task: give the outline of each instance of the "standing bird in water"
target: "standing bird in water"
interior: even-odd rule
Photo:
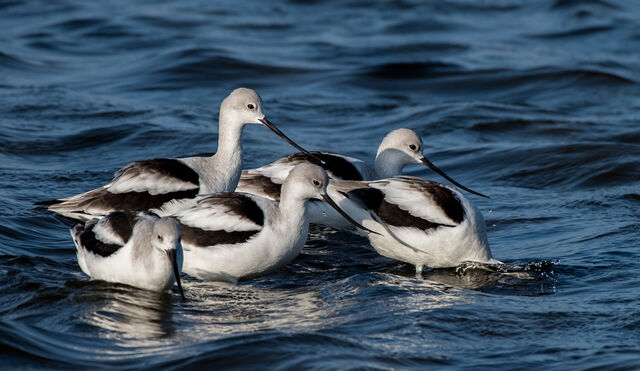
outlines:
[[[179,225],[173,218],[167,217],[161,218],[154,214],[143,212],[115,211],[98,220],[92,220],[84,224],[78,224],[70,230],[76,247],[78,260],[81,270],[93,279],[122,283],[153,291],[166,291],[176,282],[183,300],[184,296],[180,279],[180,273],[183,262],[183,252],[180,240],[181,235]]]
[[[134,162],[117,171],[113,180],[102,187],[77,195],[65,198],[37,203],[42,208],[50,210],[72,219],[83,221],[99,218],[115,210],[147,211],[153,209],[161,210],[163,215],[169,215],[179,210],[195,204],[194,198],[198,195],[235,190],[240,177],[242,166],[242,155],[241,136],[244,126],[248,124],[261,124],[268,128],[302,152],[307,152],[287,137],[266,118],[262,111],[262,101],[258,94],[250,89],[240,88],[235,90],[221,102],[219,119],[218,152],[210,157],[160,158]],[[166,210],[163,206],[171,208]]]
[[[254,169],[243,171],[236,191],[241,192],[246,192],[277,200],[280,193],[280,187],[289,172],[298,164],[307,162],[322,166],[332,179],[353,180],[374,180],[393,177],[401,174],[404,167],[409,164],[424,164],[459,188],[482,197],[487,197],[460,184],[454,180],[428,160],[422,153],[422,139],[412,130],[403,128],[394,130],[387,134],[379,146],[373,168],[361,160],[347,156],[326,152],[299,153],[282,158],[270,164]],[[325,203],[313,201],[309,206],[310,222],[328,226],[339,229],[349,229],[353,227]],[[333,197],[338,195],[329,194]]]
[[[421,273],[424,265],[433,268],[455,267],[465,262],[477,262],[489,264],[501,263],[492,257],[487,238],[484,218],[478,209],[474,206],[458,191],[452,187],[432,181],[410,176],[400,176],[371,182],[333,180],[329,187],[329,193],[339,195],[334,199],[352,218],[367,228],[378,233],[367,235],[371,244],[377,252],[384,256],[415,265],[417,273]]]
[[[300,252],[307,238],[309,226],[306,204],[309,199],[320,199],[326,202],[356,227],[366,229],[351,219],[326,195],[326,189],[329,179],[326,173],[321,167],[307,163],[297,166],[292,170],[282,186],[279,202],[258,196],[244,193],[218,193],[199,199],[196,207],[182,211],[175,215],[182,228],[182,243],[185,253],[184,272],[199,279],[210,281],[225,281],[234,283],[242,279],[252,278],[273,272],[293,260]]]

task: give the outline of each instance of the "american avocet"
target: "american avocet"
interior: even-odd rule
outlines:
[[[493,258],[488,243],[483,215],[458,191],[452,187],[416,177],[399,176],[370,182],[333,180],[329,186],[331,194],[338,194],[343,197],[336,197],[336,202],[354,219],[367,228],[378,233],[367,235],[371,244],[381,255],[415,265],[418,273],[425,266],[436,268],[457,266],[464,262],[470,261],[490,264],[499,262]]]
[[[308,199],[322,199],[348,218],[325,193],[328,180],[326,172],[320,167],[312,164],[303,163],[292,170],[282,186],[280,202],[245,193],[218,193],[199,199],[197,206],[175,214],[182,228],[182,243],[185,254],[184,272],[201,280],[235,282],[269,273],[285,265],[298,255],[307,238],[309,223],[305,204]],[[350,219],[358,228],[362,226]]]
[[[143,212],[115,211],[100,219],[96,219],[77,225],[70,230],[77,249],[78,262],[83,272],[93,279],[122,283],[154,291],[166,291],[176,282],[184,300],[184,296],[180,279],[180,272],[183,262],[183,252],[180,240],[180,227],[174,219],[169,217],[161,218],[154,214]]]
[[[236,190],[240,192],[246,192],[277,200],[279,196],[280,186],[293,167],[301,163],[308,162],[322,166],[332,179],[353,180],[376,180],[400,175],[404,167],[409,164],[422,164],[427,166],[455,185],[468,192],[484,197],[486,196],[461,185],[446,174],[427,159],[422,152],[422,140],[412,129],[396,129],[387,134],[379,146],[374,168],[367,165],[364,161],[351,157],[333,153],[321,152],[299,153],[282,158],[270,164],[254,169],[243,171]],[[309,206],[310,222],[341,229],[353,228],[345,220],[327,205],[321,202],[312,202]]]
[[[66,198],[38,203],[42,207],[76,220],[88,220],[101,217],[114,210],[127,210],[140,211],[160,208],[171,201],[171,210],[162,210],[165,216],[193,204],[193,198],[197,195],[234,190],[239,180],[242,167],[242,156],[241,135],[244,126],[248,124],[260,124],[267,127],[302,152],[307,152],[287,137],[266,118],[262,111],[262,101],[258,94],[250,89],[240,88],[235,90],[223,100],[220,107],[219,124],[218,152],[210,157],[195,157],[145,160],[132,163],[117,171],[113,180],[100,188]]]

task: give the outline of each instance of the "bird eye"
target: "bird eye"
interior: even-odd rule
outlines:
[[[157,235],[158,240],[162,241],[163,239],[164,238],[160,235]]]
[[[412,144],[408,146],[410,147],[409,148],[413,151],[415,151],[417,149],[416,145]]]
[[[252,110],[256,107],[252,104],[247,104],[247,108],[251,110]]]
[[[320,184],[321,183],[317,180],[313,180],[313,184],[316,186],[319,186]]]

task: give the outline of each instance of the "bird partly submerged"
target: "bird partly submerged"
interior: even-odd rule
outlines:
[[[238,88],[223,100],[220,107],[218,141],[217,153],[209,157],[159,158],[133,162],[117,171],[112,181],[102,187],[74,196],[37,203],[41,208],[50,210],[69,218],[84,221],[101,217],[115,210],[143,211],[156,209],[167,215],[194,204],[193,199],[198,195],[235,190],[242,170],[242,153],[241,136],[244,126],[248,124],[257,124],[264,125],[300,151],[307,152],[286,136],[263,114],[261,97],[254,91],[246,88]],[[169,210],[163,208],[169,201],[173,208]]]
[[[282,158],[270,164],[254,169],[243,171],[236,190],[240,192],[246,192],[277,200],[280,193],[280,187],[286,177],[295,166],[307,162],[322,166],[332,179],[353,180],[374,180],[394,177],[400,175],[405,166],[411,164],[422,164],[428,167],[458,187],[470,193],[484,197],[488,197],[466,187],[457,182],[436,166],[423,155],[422,150],[423,144],[421,139],[414,130],[402,128],[389,132],[383,139],[379,146],[373,168],[360,159],[339,154],[327,152],[321,152],[299,153]],[[320,224],[340,229],[351,229],[352,225],[348,223],[327,204],[320,202],[313,202],[309,207],[310,219],[312,223]]]
[[[306,204],[309,199],[319,199],[324,201],[358,228],[366,229],[343,212],[325,192],[329,179],[326,173],[321,167],[306,162],[294,168],[283,183],[279,202],[256,195],[234,192],[213,194],[198,200],[197,206],[180,212],[175,216],[181,225],[185,259],[183,269],[185,273],[202,280],[234,282],[263,275],[275,271],[293,260],[300,252],[307,238],[309,222]]]
[[[154,214],[143,212],[117,211],[109,214],[100,219],[95,219],[83,224],[78,224],[71,229],[71,234],[76,246],[78,262],[83,272],[93,279],[122,283],[153,291],[164,291],[170,289],[176,282],[183,300],[184,296],[180,279],[180,273],[183,263],[183,252],[180,240],[181,235],[179,225],[173,218],[167,217],[161,218]]]

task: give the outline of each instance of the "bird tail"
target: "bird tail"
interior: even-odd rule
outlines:
[[[55,199],[51,200],[39,201],[34,203],[35,209],[42,210],[50,209],[49,208],[50,206],[59,204],[59,203],[63,202],[62,200],[58,199]]]

